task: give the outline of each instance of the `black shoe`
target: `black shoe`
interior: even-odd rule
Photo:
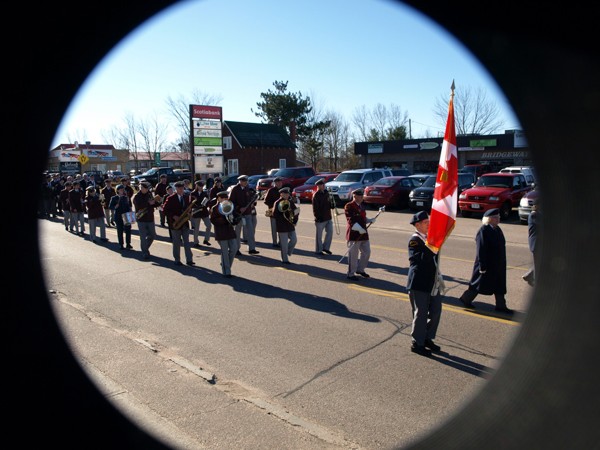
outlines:
[[[357,281],[360,279],[355,275],[351,275],[353,276],[347,276],[348,279],[353,281]]]
[[[119,248],[121,249],[119,250],[125,250],[125,247],[121,245]]]
[[[475,306],[471,303],[473,302],[468,302],[461,296],[459,299],[462,304],[463,302],[464,307],[470,309],[475,309]]]
[[[275,248],[280,248],[280,244],[272,244],[272,247]]]
[[[244,244],[246,244],[249,242],[245,239],[241,239],[240,242]]]
[[[332,255],[332,252],[329,250],[323,250],[324,253],[328,255]]]
[[[150,258],[150,254],[144,254],[143,257],[144,260],[148,260]]]
[[[236,252],[236,256],[242,256],[242,254],[239,250]]]
[[[501,307],[495,307],[495,311],[497,312],[501,312],[510,315],[514,314],[514,311],[505,306]]]
[[[356,273],[360,275],[365,278],[370,278],[370,274],[369,276],[366,272],[362,271],[357,271]]]
[[[411,346],[411,351],[420,355],[425,356],[430,356],[431,354],[431,350],[430,350],[424,346],[413,343]]]
[[[255,254],[259,254],[260,252],[256,250],[249,250],[249,252],[248,253],[253,255]]]
[[[199,248],[202,246],[198,243],[195,243],[193,246],[197,248]]]
[[[180,261],[176,261],[173,263],[177,266],[181,266],[183,265]]]
[[[129,244],[127,244],[126,247],[128,249],[133,249],[133,246]]]
[[[233,275],[231,274],[225,274],[224,277],[229,278],[233,278]]]
[[[441,347],[433,342],[432,340],[425,340],[424,345],[425,347],[433,352],[439,352],[441,349]]]
[[[110,240],[107,238],[100,238],[100,241],[104,242],[108,242]]]
[[[211,243],[208,241],[206,240],[202,243],[207,246],[211,246]]]
[[[320,255],[320,256],[324,254],[324,252],[320,251],[322,252],[316,251],[315,253],[316,255]]]
[[[193,266],[197,264],[196,263],[192,261],[190,261],[188,262],[185,263],[189,266]]]

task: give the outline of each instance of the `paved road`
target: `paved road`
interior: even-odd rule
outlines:
[[[499,367],[527,311],[531,289],[520,278],[532,261],[527,246],[527,230],[517,219],[501,225],[507,237],[509,306],[520,312],[511,320],[493,313],[492,297],[480,297],[477,312],[464,311],[457,300],[470,275],[479,220],[459,218],[454,232],[443,249],[441,266],[449,289],[437,340],[444,352],[429,359],[410,353],[410,308],[404,286],[407,270],[407,240],[412,231],[409,211],[385,212],[371,228],[372,256],[368,270],[373,278],[349,283],[345,277],[345,262],[338,263],[345,250],[344,228],[334,237],[333,256],[315,257],[310,205],[303,204],[298,232],[299,244],[290,268],[281,266],[278,251],[271,248],[268,223],[259,204],[258,256],[247,255],[247,246],[232,269],[236,277],[228,281],[220,275],[217,247],[194,249],[195,267],[174,267],[166,230],[158,227],[161,239],[154,244],[152,261],[141,260],[136,232],[133,240],[134,252],[118,253],[114,229],[109,231],[110,244],[99,246],[66,232],[59,222],[40,221],[41,248],[48,289],[52,291],[52,304],[69,345],[96,385],[120,410],[161,439],[178,448],[272,448],[276,449],[387,448],[408,444],[442,423],[478,392]]]

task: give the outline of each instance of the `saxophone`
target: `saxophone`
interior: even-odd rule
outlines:
[[[184,224],[188,222],[191,216],[191,212],[193,207],[197,201],[197,199],[194,199],[183,212],[173,224],[173,229],[179,230]]]

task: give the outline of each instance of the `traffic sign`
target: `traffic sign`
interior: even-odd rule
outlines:
[[[89,160],[88,156],[82,153],[78,158],[79,162],[83,165],[85,165]]]

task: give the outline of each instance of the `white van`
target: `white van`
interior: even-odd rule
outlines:
[[[522,173],[525,177],[528,185],[533,185],[536,180],[534,170],[531,166],[510,166],[500,170],[500,173]]]

